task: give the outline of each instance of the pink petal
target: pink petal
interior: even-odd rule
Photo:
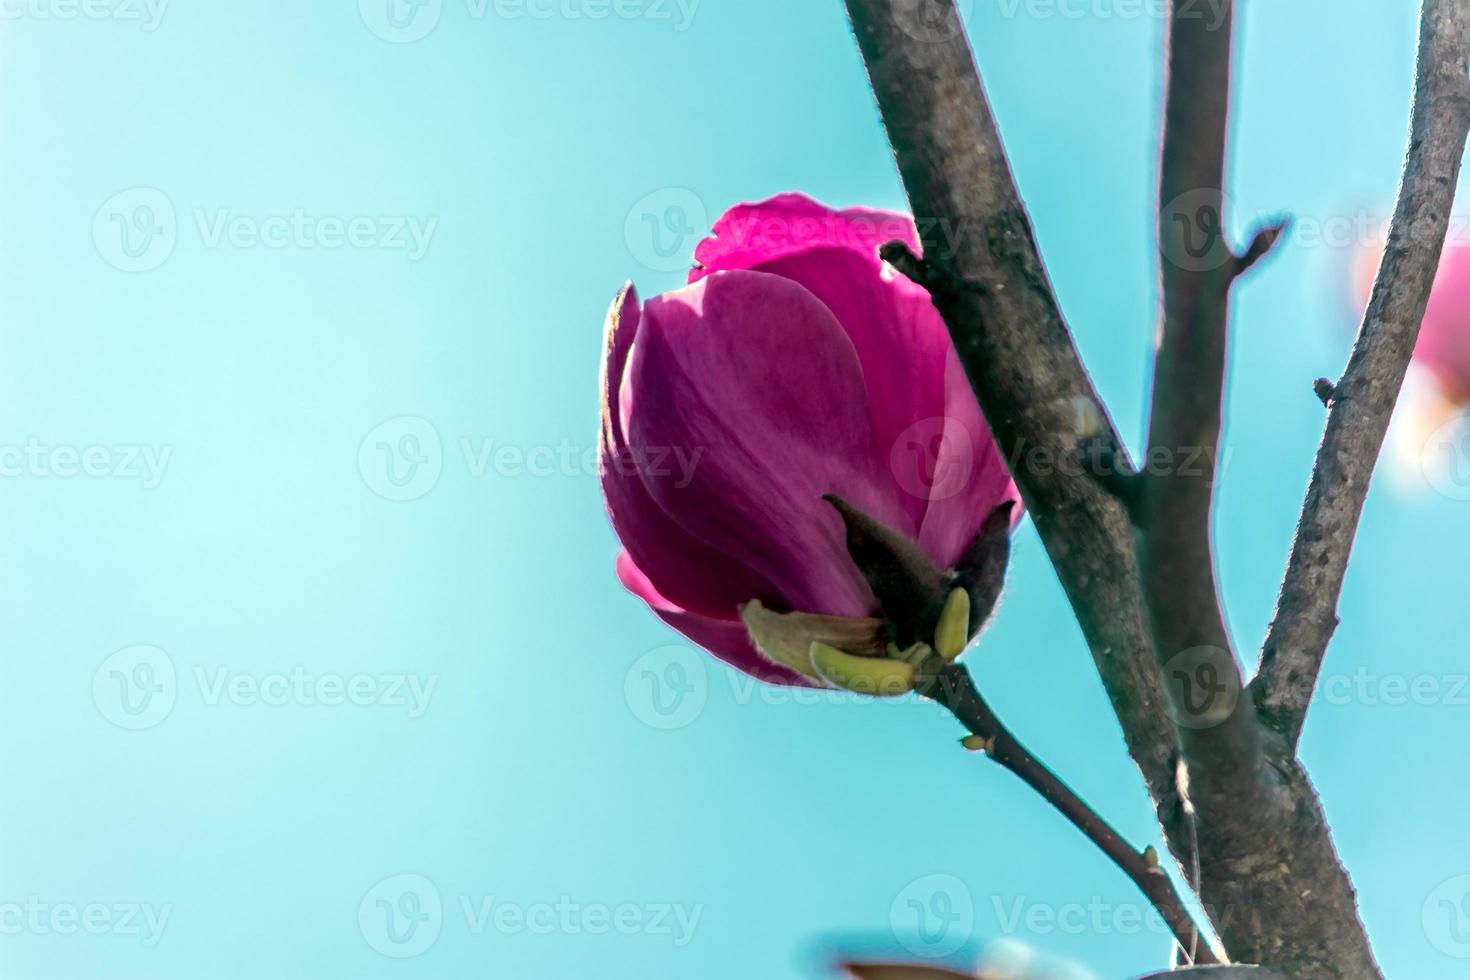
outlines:
[[[689,274],[691,283],[720,270],[751,269],[765,263],[814,248],[839,247],[876,258],[876,249],[891,240],[901,240],[916,250],[920,247],[913,220],[905,214],[862,208],[835,211],[799,193],[785,193],[760,202],[735,205],[713,225],[713,236],[698,243],[694,255],[699,266]]]
[[[936,427],[931,440],[917,449],[924,454],[913,478],[929,485],[930,501],[919,532],[919,545],[940,569],[952,568],[995,507],[1008,500],[1020,501],[1019,493],[985,419],[955,350],[950,346],[946,357],[944,390],[945,410],[942,422]],[[1023,512],[1017,506],[1014,521],[1019,522]]]
[[[630,281],[625,284],[612,303],[605,321],[603,350],[600,371],[601,390],[600,394],[601,426],[600,443],[604,446],[621,446],[625,442],[619,412],[616,408],[627,357],[637,333],[640,317],[639,303],[636,289]]]
[[[910,535],[918,532],[899,506],[891,479],[874,446],[867,394],[856,352],[834,316],[807,289],[776,275],[740,271],[715,274],[649,302],[629,361],[624,389],[630,446],[647,454],[672,446],[700,454],[691,476],[645,470],[642,476],[654,499],[679,525],[717,551],[733,556],[777,587],[788,609],[859,617],[872,611],[874,598],[847,553],[841,520],[821,497],[832,492]]]
[[[784,276],[806,287],[834,313],[856,350],[870,396],[870,416],[879,453],[888,461],[903,504],[914,526],[920,523],[928,505],[927,486],[911,477],[914,464],[909,444],[942,426],[945,404],[944,376],[946,354],[953,349],[947,329],[926,291],[880,262],[875,254],[825,246],[762,264],[757,270]]]
[[[737,669],[762,681],[789,686],[814,686],[804,677],[761,656],[749,639],[745,627],[738,619],[733,621],[703,616],[682,609],[661,594],[635,564],[627,552],[621,552],[617,559],[616,568],[619,579],[627,590],[645,601],[661,619],[695,643]]]
[[[1447,245],[1438,271],[1414,357],[1435,372],[1457,398],[1470,398],[1470,246]]]
[[[703,614],[735,618],[739,606],[753,598],[779,602],[779,592],[737,560],[712,549],[680,528],[651,497],[638,471],[639,457],[627,447],[618,404],[627,356],[636,335],[640,318],[637,294],[630,283],[615,300],[608,314],[602,371],[602,420],[600,438],[600,477],[607,508],[615,532],[636,563],[665,595],[684,609]]]
[[[948,331],[927,291],[880,261],[876,248],[894,238],[920,248],[912,221],[906,215],[862,209],[834,211],[800,194],[786,194],[761,203],[736,206],[715,225],[716,236],[701,243],[695,257],[707,267],[690,275],[693,281],[718,269],[745,268],[780,275],[802,284],[834,313],[856,349],[870,396],[870,415],[877,447],[887,462],[906,514],[921,529],[920,544],[941,567],[951,567],[993,508],[1004,499],[1019,499],[955,353]]]

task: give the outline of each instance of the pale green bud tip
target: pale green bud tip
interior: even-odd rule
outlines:
[[[862,655],[879,656],[882,651],[883,622],[877,619],[825,616],[797,612],[781,614],[766,609],[760,601],[752,600],[741,607],[740,614],[750,638],[760,653],[772,662],[796,671],[813,680],[821,680],[809,660],[809,648],[817,641]]]
[[[1160,868],[1160,859],[1157,851],[1152,845],[1148,845],[1145,849],[1142,855],[1144,861],[1150,871],[1158,871]]]
[[[947,661],[952,661],[960,655],[969,641],[969,625],[971,606],[970,596],[964,588],[956,588],[949,593],[940,616],[936,631],[935,648],[942,658]]]
[[[810,660],[820,677],[832,686],[862,694],[879,697],[899,696],[913,690],[915,669],[911,664],[889,659],[853,656],[824,643],[814,642],[810,648]]]
[[[971,734],[961,739],[961,745],[966,749],[973,752],[981,752],[986,750],[986,740],[978,735]]]

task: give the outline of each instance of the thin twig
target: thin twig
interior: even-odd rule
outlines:
[[[1164,128],[1160,172],[1158,224],[1163,311],[1156,359],[1147,458],[1150,463],[1139,509],[1139,558],[1156,654],[1164,665],[1190,650],[1209,650],[1214,696],[1231,709],[1210,725],[1181,725],[1180,740],[1189,769],[1191,798],[1197,811],[1211,813],[1228,806],[1256,806],[1269,789],[1261,751],[1260,728],[1250,709],[1219,600],[1211,528],[1227,355],[1230,286],[1275,243],[1281,228],[1263,229],[1243,256],[1234,255],[1225,236],[1224,182],[1232,48],[1233,4],[1224,0],[1212,21],[1198,16],[1190,0],[1173,0],[1170,12]],[[1177,701],[1195,693],[1177,684],[1167,685]]]
[[[1212,23],[1198,17],[1185,0],[1174,0],[1170,8],[1158,213],[1162,317],[1156,358],[1145,473],[1135,479],[1134,506],[1140,567],[1152,636],[1174,709],[1188,776],[1194,828],[1208,830],[1210,851],[1188,873],[1190,884],[1205,901],[1237,903],[1258,898],[1222,871],[1213,851],[1238,851],[1256,832],[1257,822],[1269,823],[1282,818],[1271,804],[1274,773],[1266,767],[1260,727],[1249,700],[1221,606],[1214,559],[1212,521],[1227,361],[1230,292],[1235,280],[1268,253],[1285,227],[1280,224],[1259,230],[1243,255],[1234,254],[1227,239],[1224,190],[1233,35],[1233,5],[1223,0]],[[1237,930],[1226,920],[1216,924],[1227,947],[1238,956],[1264,948],[1253,930]]]
[[[1470,81],[1466,81],[1470,51],[1470,0],[1424,0],[1412,121],[1402,181],[1388,239],[1359,335],[1344,375],[1334,387],[1318,386],[1319,395],[1330,389],[1329,415],[1273,619],[1262,651],[1258,675],[1250,689],[1261,716],[1279,736],[1282,754],[1294,753],[1327,648],[1338,622],[1336,610],[1371,476],[1411,358],[1439,262],[1470,125]]]
[[[983,742],[985,753],[1020,778],[1077,828],[1133,882],[1165,922],[1193,964],[1220,963],[1219,956],[1198,929],[1169,877],[1154,859],[1132,846],[1102,817],[1012,735],[981,696],[967,670],[960,664],[949,664],[938,673],[924,693],[949,709],[967,730]]]

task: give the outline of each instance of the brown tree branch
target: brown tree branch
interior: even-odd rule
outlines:
[[[1232,252],[1225,235],[1223,194],[1232,48],[1233,5],[1226,0],[1215,10],[1216,20],[1199,17],[1192,0],[1173,0],[1170,11],[1158,226],[1163,309],[1155,367],[1148,447],[1137,522],[1139,562],[1154,643],[1176,711],[1194,715],[1213,710],[1213,716],[1179,726],[1180,740],[1190,772],[1190,797],[1197,811],[1210,815],[1232,805],[1258,807],[1268,787],[1261,755],[1260,729],[1241,693],[1244,687],[1220,604],[1210,530],[1225,380],[1230,288],[1246,263]],[[1197,700],[1201,670],[1209,700]],[[1172,682],[1173,664],[1182,669],[1181,683]]]
[[[1337,858],[1314,789],[1301,768],[1269,766],[1263,751],[1263,729],[1247,696],[1219,599],[1212,543],[1211,520],[1222,419],[1231,287],[1278,240],[1284,225],[1262,228],[1242,255],[1232,252],[1225,236],[1224,193],[1233,14],[1228,1],[1210,26],[1191,13],[1191,4],[1176,0],[1171,9],[1163,148],[1160,173],[1159,234],[1163,304],[1145,471],[1131,485],[1143,586],[1153,640],[1178,724],[1198,832],[1199,880],[1194,883],[1209,908],[1232,910],[1215,922],[1227,949],[1238,959],[1274,964],[1305,976],[1369,977],[1378,973],[1356,914],[1355,895]]]
[[[938,25],[914,23],[916,5],[880,0],[847,0],[849,13],[919,226],[932,232],[925,246],[931,288],[1005,457],[1011,460],[1023,497],[1073,606],[1132,755],[1144,777],[1173,850],[1189,839],[1183,799],[1177,786],[1178,751],[1149,645],[1126,513],[1077,467],[1067,465],[1077,440],[1074,420],[1078,403],[1100,404],[1076,352],[1043,268],[953,3],[940,5]]]
[[[1106,482],[1064,465],[1080,442],[1123,467],[1127,464],[1117,433],[1106,422],[1050,288],[952,0],[926,4],[923,24],[912,23],[915,5],[883,0],[846,0],[909,198],[921,227],[947,230],[944,239],[928,236],[923,262],[898,254],[910,275],[930,289],[1017,481],[1084,631],[1133,755],[1145,775],[1172,850],[1188,860],[1196,842],[1178,781],[1178,743],[1160,690],[1127,510],[1101,489],[1105,482],[1137,497],[1140,480],[1124,474]],[[1301,768],[1250,752],[1244,772],[1246,799],[1232,808],[1225,793],[1204,788],[1212,818],[1197,827],[1202,881],[1231,955],[1313,978],[1378,976],[1356,915],[1352,888],[1338,862],[1315,793]],[[1206,624],[1239,687],[1239,674],[1218,616],[1206,530],[1211,476],[1188,504],[1201,514],[1189,582],[1208,605],[1202,615],[1185,614],[1180,622]],[[1223,345],[1223,293],[1232,278],[1263,254],[1277,232],[1268,229],[1243,256],[1228,255],[1201,294],[1201,310],[1219,303],[1218,343]],[[1201,753],[1186,775],[1228,784],[1233,752]],[[1241,711],[1202,718],[1210,726],[1240,715],[1248,738],[1259,739],[1248,703]],[[1218,441],[1219,383],[1202,394],[1216,403],[1205,423],[1210,447]],[[1221,666],[1184,649],[1189,661],[1182,675],[1211,681],[1202,668]],[[1221,733],[1185,733],[1193,746],[1231,744]],[[1223,346],[1206,352],[1211,371],[1223,371]],[[1199,727],[1200,719],[1175,716],[1181,731]],[[1142,501],[1132,501],[1133,519],[1145,518]]]
[[[1260,715],[1278,737],[1282,755],[1294,753],[1326,650],[1337,624],[1336,608],[1373,470],[1410,361],[1439,262],[1470,125],[1470,84],[1467,80],[1467,61],[1470,57],[1470,0],[1424,0],[1412,121],[1402,181],[1387,244],[1355,347],[1341,381],[1329,386],[1329,415],[1273,619],[1262,651],[1258,675],[1250,689]]]
[[[1236,959],[1288,968],[1293,975],[1367,977],[1378,974],[1356,913],[1355,896],[1332,845],[1316,795],[1304,770],[1267,765],[1263,731],[1240,671],[1219,598],[1212,541],[1212,515],[1227,366],[1230,292],[1235,281],[1272,248],[1284,225],[1262,228],[1241,256],[1232,251],[1226,238],[1224,186],[1228,127],[1233,12],[1227,0],[1211,24],[1194,14],[1188,0],[1175,0],[1171,7],[1159,209],[1159,235],[1163,310],[1153,392],[1147,465],[1137,510],[1139,558],[1151,628],[1179,727],[1199,833],[1200,879],[1195,884],[1208,907],[1234,910],[1215,923],[1227,948]]]
[[[1169,877],[1159,867],[1157,858],[1134,848],[1104,819],[1014,737],[981,696],[965,666],[949,663],[934,676],[922,693],[946,707],[983,746],[984,752],[1027,784],[1079,830],[1135,884],[1169,928],[1190,962],[1201,964],[1221,962],[1206,936],[1202,936]]]

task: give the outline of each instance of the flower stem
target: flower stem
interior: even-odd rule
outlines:
[[[940,669],[921,693],[946,707],[974,735],[986,741],[986,753],[1025,782],[1074,825],[1131,879],[1166,923],[1192,963],[1209,964],[1221,962],[1206,938],[1202,937],[1168,875],[1158,865],[1132,846],[1080,797],[1012,735],[981,696],[966,668],[958,664],[949,664]]]

